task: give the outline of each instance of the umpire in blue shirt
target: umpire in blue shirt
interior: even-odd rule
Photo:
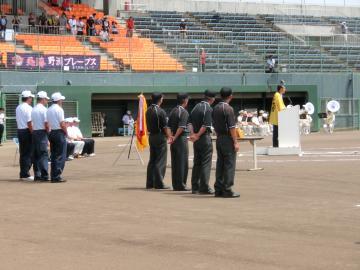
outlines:
[[[153,93],[151,99],[152,99],[152,103],[147,110],[146,115],[147,127],[149,134],[150,153],[150,157],[147,169],[147,175],[146,188],[149,189],[155,188],[156,189],[169,189],[169,187],[165,185],[163,181],[165,174],[166,170],[167,156],[167,138],[171,144],[173,140],[169,128],[168,128],[166,112],[160,107],[163,101],[163,94],[159,93]]]
[[[217,156],[216,171],[215,194],[216,197],[232,198],[241,196],[240,194],[233,191],[232,187],[234,183],[236,160],[236,154],[239,150],[239,144],[237,140],[235,115],[233,109],[229,104],[233,97],[231,88],[223,87],[220,91],[222,101],[215,106],[213,112],[213,123],[217,138],[216,144]]]
[[[171,131],[173,137],[173,141],[170,147],[171,153],[172,179],[172,186],[175,191],[191,191],[186,186],[187,179],[188,173],[188,157],[189,153],[187,136],[188,134],[187,129],[189,114],[186,109],[189,99],[189,95],[186,93],[179,93],[177,97],[178,105],[170,112],[168,125]]]
[[[34,167],[35,181],[48,181],[49,177],[48,172],[48,136],[49,128],[47,118],[47,110],[46,106],[48,103],[49,98],[46,92],[41,91],[37,93],[37,105],[33,109],[31,114],[33,127],[33,137],[32,135],[33,149]]]

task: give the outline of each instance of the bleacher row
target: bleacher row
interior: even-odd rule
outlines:
[[[275,24],[282,21],[292,20],[294,24],[323,25],[336,25],[343,21],[347,22],[351,33],[357,33],[357,26],[360,22],[360,18],[329,17],[325,18],[306,16],[268,15],[261,15],[213,13],[186,13],[149,11],[135,16],[136,32],[132,38],[127,38],[124,23],[118,23],[119,35],[111,35],[112,42],[103,42],[97,37],[82,38],[73,36],[57,36],[33,34],[17,34],[16,42],[25,46],[26,50],[42,54],[85,55],[99,55],[101,59],[100,71],[119,71],[119,64],[126,69],[136,72],[167,72],[190,71],[200,67],[200,52],[203,48],[206,52],[206,71],[213,72],[264,72],[266,59],[270,54],[277,60],[278,68],[290,72],[340,72],[352,70],[360,70],[360,44],[323,44],[317,45],[307,44],[278,29]],[[97,19],[103,18],[104,14],[84,4],[74,5],[71,12],[67,12],[68,17],[74,15],[79,17],[97,13]],[[5,52],[24,52],[13,44],[7,43],[0,43],[3,54],[2,63],[6,64]],[[186,22],[187,32],[185,37],[179,33],[179,24],[183,18]],[[45,5],[43,9],[50,14],[62,14],[62,10]],[[109,21],[117,19],[110,16]]]

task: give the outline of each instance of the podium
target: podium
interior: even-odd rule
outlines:
[[[278,116],[279,147],[277,148],[270,147],[265,149],[261,149],[258,154],[277,155],[301,155],[300,133],[299,126],[299,117],[300,105],[291,107],[287,108],[279,113]]]

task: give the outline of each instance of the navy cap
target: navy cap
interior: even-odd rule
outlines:
[[[216,93],[212,91],[207,89],[204,93],[205,97],[211,98],[215,98],[216,97]]]
[[[226,98],[232,95],[233,92],[231,88],[227,87],[222,87],[220,91],[220,94],[222,98]]]

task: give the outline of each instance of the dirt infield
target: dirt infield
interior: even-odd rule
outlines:
[[[254,172],[246,171],[252,165],[251,146],[242,142],[234,190],[241,192],[240,199],[226,199],[195,195],[189,193],[168,191],[148,191],[144,189],[146,168],[136,160],[127,160],[123,156],[116,165],[112,165],[127,138],[105,138],[96,140],[96,157],[71,161],[66,164],[64,176],[69,182],[60,184],[22,182],[17,179],[19,169],[13,165],[15,147],[10,141],[0,148],[0,269],[53,270],[72,269],[80,270],[103,269],[179,269],[308,270],[329,270],[360,270],[360,132],[339,132],[332,135],[314,134],[303,138],[302,143],[305,152],[303,157],[259,157],[259,164],[265,170]],[[270,145],[270,138],[266,138],[260,145]],[[166,177],[166,183],[171,184],[169,168]],[[147,162],[147,150],[142,156]],[[210,178],[213,185],[215,171]]]

